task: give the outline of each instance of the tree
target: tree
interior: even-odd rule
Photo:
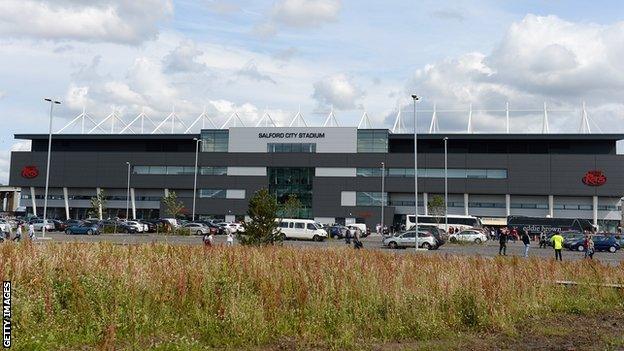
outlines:
[[[285,202],[282,207],[282,212],[285,217],[290,218],[297,218],[299,217],[299,213],[302,206],[301,202],[295,194],[290,194]]]
[[[99,190],[95,197],[91,197],[90,202],[91,208],[88,213],[89,217],[96,217],[102,219],[101,213],[105,212],[106,206],[107,201],[105,195],[104,190]]]
[[[439,195],[434,195],[428,202],[428,210],[429,214],[435,217],[436,223],[440,224],[441,218],[445,216],[445,202],[443,197]]]
[[[177,218],[181,214],[184,209],[184,204],[177,200],[177,195],[174,191],[170,191],[167,195],[162,198],[162,202],[165,208],[165,212],[173,218]]]
[[[276,220],[276,214],[279,209],[279,206],[276,200],[265,187],[259,190],[249,199],[248,214],[250,221],[244,223],[244,232],[237,232],[237,238],[242,245],[272,245],[283,240],[282,235],[278,228],[278,223]]]

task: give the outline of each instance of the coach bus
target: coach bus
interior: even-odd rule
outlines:
[[[515,228],[529,234],[539,234],[543,232],[546,234],[554,232],[573,231],[584,233],[585,231],[594,232],[596,228],[592,224],[589,220],[585,219],[571,218],[548,218],[536,217],[514,216],[507,216],[507,227],[511,228]]]
[[[462,230],[474,228],[481,228],[482,224],[479,218],[473,216],[457,215],[448,215],[448,224],[449,228],[452,227],[456,230]],[[446,224],[444,216],[418,215],[418,224],[435,225],[442,230],[446,230],[445,226]],[[406,218],[406,228],[412,228],[415,224],[415,219],[414,215],[408,215]]]

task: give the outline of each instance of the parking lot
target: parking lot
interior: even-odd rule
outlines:
[[[119,244],[134,244],[160,242],[172,244],[189,245],[203,245],[201,236],[189,236],[142,234],[104,234],[95,236],[81,235],[68,235],[61,233],[47,233],[51,240],[37,240],[42,243],[57,242],[109,242]],[[453,244],[447,243],[437,250],[419,250],[418,254],[429,254],[478,255],[486,257],[494,257],[498,255],[498,242],[489,241],[478,245],[474,244]],[[328,239],[322,242],[286,240],[283,245],[298,247],[313,248],[346,247],[345,240]],[[410,254],[415,252],[414,248],[393,250],[385,248],[381,245],[382,240],[380,236],[370,236],[363,239],[364,250],[382,250],[398,254]],[[624,252],[618,251],[617,253],[599,252],[595,254],[594,259],[610,264],[617,265],[624,260]],[[553,249],[549,248],[540,249],[535,241],[530,249],[529,256],[534,257],[549,258],[554,257]],[[520,241],[507,243],[507,257],[515,256],[522,257],[524,248]],[[563,260],[578,260],[583,259],[583,252],[563,251]],[[225,236],[219,235],[214,238],[217,245],[225,245]]]

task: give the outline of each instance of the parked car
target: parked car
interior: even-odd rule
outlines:
[[[219,226],[215,224],[211,221],[209,220],[205,221],[203,220],[199,220],[201,221],[196,221],[193,223],[200,223],[209,228],[211,233],[215,235],[223,234],[225,233],[224,228]]]
[[[449,240],[452,242],[471,242],[479,244],[488,240],[486,235],[480,230],[468,229],[469,230],[464,230],[460,232],[449,235]]]
[[[572,250],[571,245],[582,239],[584,240],[585,236],[585,235],[579,232],[569,232],[561,234],[564,238],[563,247],[567,249]]]
[[[8,232],[11,225],[10,224],[7,220],[2,218],[1,220],[0,218],[0,232]]]
[[[97,224],[93,224],[88,222],[84,222],[84,223],[77,225],[72,225],[65,229],[65,233],[71,235],[75,234],[98,235],[101,233]]]
[[[83,223],[83,221],[75,219],[69,219],[64,222],[65,226],[67,227],[79,225]]]
[[[312,220],[283,218],[284,219],[275,219],[278,224],[278,228],[285,239],[305,239],[317,241],[321,241],[327,238],[327,232],[323,229],[321,225]]]
[[[67,225],[62,221],[54,219],[51,219],[53,220],[49,220],[54,224],[54,229],[55,231],[64,232],[67,227]]]
[[[346,236],[346,232],[348,229],[347,227],[340,225],[332,225],[334,226],[329,226],[326,230],[331,238],[336,238],[341,239],[345,237]]]
[[[135,229],[137,233],[141,233],[145,231],[146,225],[143,224],[136,221],[128,221],[124,222],[124,224],[125,226],[135,228]]]
[[[351,229],[356,229],[360,230],[361,236],[362,238],[366,237],[370,235],[370,231],[366,224],[362,223],[352,223],[345,226]]]
[[[152,233],[156,232],[156,224],[150,221],[144,220],[138,220],[138,222],[144,225],[144,231],[147,232]]]
[[[201,235],[210,234],[210,228],[205,225],[202,223],[187,223],[181,228],[187,228],[189,229],[191,234]]]
[[[607,251],[613,253],[619,250],[621,246],[617,239],[613,236],[596,235],[591,238],[594,242],[594,251]],[[585,251],[584,242],[584,238],[578,240],[568,246],[572,250],[581,251]]]
[[[44,227],[44,223],[43,219],[35,219],[30,221],[30,224],[33,224],[35,232],[36,231],[42,231],[43,227]],[[45,225],[46,232],[47,231],[53,231],[54,229],[54,224],[50,220],[46,220]]]
[[[218,223],[218,226],[222,227],[225,233],[229,232],[234,233],[245,231],[244,230],[243,226],[239,223],[231,222],[233,223],[224,222],[220,222],[222,223]]]
[[[438,242],[438,247],[443,245],[447,241],[447,237],[448,237],[445,231],[437,226],[435,225],[431,225],[426,224],[422,225],[419,225],[419,231],[426,231],[430,233],[435,237]]]
[[[406,231],[408,232],[401,233],[394,236],[385,238],[383,241],[383,245],[387,247],[392,249],[412,247],[416,247],[416,242],[415,231]],[[419,231],[418,239],[418,243],[419,247],[425,249],[429,250],[436,249],[439,247],[436,239],[430,232],[424,231]]]
[[[117,226],[117,231],[121,233],[131,234],[138,233],[138,231],[139,227],[137,226],[128,225],[127,222],[119,222]]]

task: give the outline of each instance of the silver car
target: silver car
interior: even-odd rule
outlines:
[[[201,235],[210,234],[210,228],[200,223],[188,223],[183,226],[183,228],[187,228],[189,229],[191,234]]]
[[[390,237],[384,238],[383,245],[389,248],[394,249],[400,248],[415,247],[415,231],[409,231]],[[425,231],[419,231],[419,247],[425,249],[429,250],[434,249],[438,247],[437,241],[434,236],[430,233]]]

